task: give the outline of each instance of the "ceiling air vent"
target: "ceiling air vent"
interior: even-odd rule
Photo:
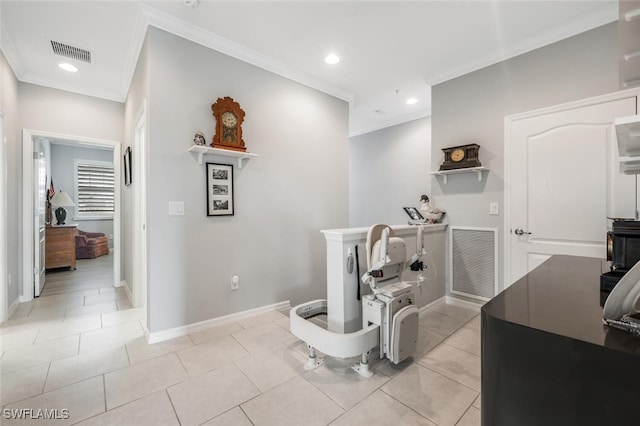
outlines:
[[[51,45],[54,53],[58,55],[84,62],[91,63],[91,52],[83,49],[55,41],[51,41]]]

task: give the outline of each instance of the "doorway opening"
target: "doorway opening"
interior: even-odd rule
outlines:
[[[113,221],[113,240],[112,271],[112,278],[109,285],[115,287],[121,286],[121,237],[121,198],[120,193],[121,177],[121,165],[120,158],[121,146],[119,142],[30,130],[23,130],[23,268],[23,274],[22,293],[20,297],[20,303],[28,302],[38,295],[36,288],[43,272],[42,251],[43,244],[36,244],[36,238],[40,230],[40,220],[35,220],[36,216],[40,217],[42,213],[38,195],[35,189],[40,187],[36,181],[41,179],[40,174],[36,167],[36,161],[46,163],[47,159],[40,159],[43,150],[39,149],[42,143],[75,147],[90,148],[110,151],[113,165],[113,198],[114,202]],[[57,188],[69,193],[74,194],[72,188]]]

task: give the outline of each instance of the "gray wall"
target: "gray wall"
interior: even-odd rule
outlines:
[[[482,165],[491,168],[485,180],[479,183],[474,175],[457,175],[449,176],[448,184],[443,184],[442,178],[432,178],[432,191],[438,202],[438,206],[446,210],[449,223],[453,225],[487,227],[497,227],[499,231],[499,283],[503,286],[503,216],[489,216],[489,202],[498,202],[502,214],[504,186],[504,116],[616,91],[618,85],[617,50],[617,23],[612,23],[534,51],[432,87],[432,170],[437,170],[443,158],[441,148],[475,142],[481,145],[480,158]]]
[[[351,138],[349,142],[349,199],[350,227],[369,226],[376,223],[398,224],[405,223],[409,219],[401,207],[415,206],[420,207],[420,194],[430,194],[431,181],[427,175],[431,162],[431,119],[428,117]]]
[[[6,153],[7,170],[6,183],[7,206],[12,206],[7,208],[7,233],[6,237],[7,249],[7,273],[0,280],[1,287],[5,278],[8,282],[7,299],[8,306],[15,302],[19,295],[22,281],[22,267],[20,257],[22,249],[20,209],[15,207],[21,205],[21,157],[21,145],[20,129],[18,117],[18,82],[3,53],[0,51],[0,110],[5,117]]]
[[[20,128],[44,131],[84,137],[118,141],[122,141],[123,137],[124,111],[124,104],[116,102],[21,82],[19,86],[19,106]]]
[[[326,292],[325,242],[320,229],[348,227],[348,105],[340,100],[151,27],[148,34],[149,98],[149,255],[150,331],[155,332],[287,300],[294,304],[323,296]],[[210,105],[222,96],[230,96],[240,103],[246,114],[243,133],[248,150],[260,154],[241,169],[234,167],[236,215],[227,217],[206,217],[205,165],[199,165],[188,150],[195,130],[204,130],[208,141],[213,137],[214,120]],[[185,201],[185,216],[168,217],[168,201]],[[230,291],[230,277],[236,273],[240,278],[240,290]],[[208,157],[209,162],[234,163],[228,158]]]
[[[75,160],[89,160],[113,163],[113,151],[105,149],[95,149],[76,146],[61,145],[53,143],[50,150],[51,156],[51,168],[49,176],[53,179],[54,185],[56,192],[61,191],[65,192],[76,202],[74,195],[74,186]],[[70,206],[67,210],[68,216],[67,223],[77,223],[80,230],[88,232],[101,232],[108,236],[113,234],[113,219],[95,220],[80,220],[74,216],[74,208]],[[109,238],[109,246],[113,249],[113,239]]]

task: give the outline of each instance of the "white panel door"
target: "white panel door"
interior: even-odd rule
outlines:
[[[504,277],[508,286],[543,262],[554,253],[604,258],[606,254],[605,246],[608,217],[634,217],[635,177],[619,174],[617,142],[612,124],[615,118],[636,114],[636,97],[629,98],[511,121],[508,155],[509,209],[509,230],[508,255],[510,276]]]
[[[44,149],[37,139],[34,143],[34,241],[34,296],[39,297],[45,282],[45,235],[46,201],[46,159]]]

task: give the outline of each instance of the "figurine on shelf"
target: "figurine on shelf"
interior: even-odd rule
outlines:
[[[194,135],[194,136],[193,140],[195,145],[202,146],[204,146],[206,142],[205,136],[203,132],[199,131],[197,131]]]
[[[438,208],[430,206],[430,202],[429,198],[426,194],[422,194],[420,199],[421,203],[422,203],[420,209],[426,218],[428,223],[435,224],[433,223],[438,223],[442,216],[446,214],[446,212]]]

